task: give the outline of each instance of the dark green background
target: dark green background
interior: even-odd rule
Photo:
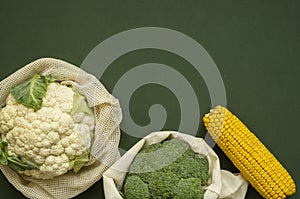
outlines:
[[[41,57],[53,57],[65,60],[79,66],[88,53],[98,44],[105,39],[124,30],[140,27],[149,26],[169,28],[179,31],[191,37],[200,43],[208,52],[216,63],[223,78],[227,93],[228,107],[245,122],[279,159],[284,166],[288,169],[298,185],[300,181],[299,162],[300,149],[299,144],[299,129],[300,97],[299,93],[300,55],[300,6],[299,1],[262,1],[254,0],[246,2],[234,1],[204,1],[200,0],[186,1],[160,1],[156,0],[122,1],[80,1],[76,0],[52,1],[35,0],[27,1],[6,1],[0,0],[0,64],[1,68],[0,79],[4,78],[26,64]],[[101,80],[110,92],[120,75],[138,64],[153,62],[166,64],[181,72],[190,82],[198,96],[202,115],[209,110],[210,101],[207,89],[202,79],[185,60],[173,54],[158,50],[139,50],[123,56],[116,60],[106,72]],[[154,103],[164,104],[170,115],[164,129],[174,129],[178,128],[180,110],[175,96],[165,87],[154,85],[146,85],[138,90],[132,97],[130,106],[132,116],[138,124],[143,125],[148,123],[147,112],[149,106]],[[1,174],[0,179],[0,192],[3,197],[11,199],[23,197]],[[101,180],[77,198],[104,198]],[[233,171],[237,171],[230,162],[216,146],[215,149],[220,157],[222,167]],[[136,140],[122,132],[120,147],[126,149],[133,145]],[[246,199],[261,198],[253,188],[249,187]],[[202,123],[199,116],[201,127],[198,133],[202,138],[205,134]],[[295,194],[292,198],[299,198],[300,194]]]

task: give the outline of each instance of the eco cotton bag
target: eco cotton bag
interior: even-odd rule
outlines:
[[[91,145],[91,159],[87,166],[83,167],[77,174],[71,171],[61,176],[48,180],[35,179],[24,175],[20,175],[8,167],[0,164],[0,168],[3,173],[11,184],[28,198],[47,199],[62,199],[71,198],[81,193],[87,189],[101,178],[103,174],[114,162],[120,158],[118,148],[120,133],[119,125],[122,117],[121,110],[117,99],[112,96],[98,80],[95,76],[87,73],[78,67],[60,60],[51,58],[42,58],[30,63],[9,76],[0,82],[0,104],[4,104],[9,92],[10,88],[19,84],[30,78],[35,74],[47,75],[50,74],[63,83],[71,85],[80,93],[86,97],[89,106],[93,107],[95,118],[95,130],[93,139]]]
[[[118,189],[123,186],[124,180],[132,162],[135,156],[141,149],[146,147],[152,144],[161,142],[169,138],[177,138],[186,141],[192,148],[196,153],[207,155],[209,163],[209,176],[208,185],[205,189],[204,199],[244,199],[247,191],[248,183],[241,174],[233,174],[230,172],[225,170],[221,170],[220,165],[219,159],[215,152],[208,146],[202,138],[193,137],[193,136],[177,132],[171,131],[163,131],[161,132],[154,132],[145,137],[137,143],[129,150],[115,163],[103,174],[104,188],[105,195],[106,199],[122,199]]]

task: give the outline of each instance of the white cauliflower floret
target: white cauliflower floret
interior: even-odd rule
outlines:
[[[47,88],[46,96],[44,96],[42,105],[40,109],[36,111],[32,108],[17,103],[11,93],[7,98],[6,105],[0,112],[0,131],[2,134],[2,140],[7,141],[8,145],[9,154],[18,156],[24,158],[37,164],[39,169],[20,171],[18,172],[26,175],[41,179],[50,179],[56,176],[61,175],[67,172],[71,169],[70,161],[83,153],[90,148],[94,127],[94,116],[82,112],[72,115],[73,99],[74,92],[72,88],[56,83],[50,83]]]
[[[78,123],[82,123],[81,122],[86,115],[84,112],[81,112],[74,114],[73,119],[74,117],[74,122]]]
[[[94,116],[90,116],[81,112],[80,113],[76,113],[74,116],[74,121],[78,122],[75,125],[75,129],[80,135],[82,140],[87,148],[89,148],[91,144],[91,140],[93,136],[93,132],[95,128],[95,125]]]
[[[81,139],[87,148],[90,148],[92,136],[91,131],[89,127],[90,126],[88,126],[84,124],[75,124],[75,131],[79,134],[80,134]]]
[[[92,131],[93,131],[95,127],[95,122],[94,124],[95,120],[94,122],[94,116],[86,115],[80,123],[80,124],[84,124],[88,126],[91,132]]]
[[[69,169],[70,171],[70,161],[68,156],[64,154],[60,155],[62,156],[55,156],[51,155],[46,157],[47,158],[42,158],[42,165],[40,166],[40,170],[27,170],[20,173],[22,173],[29,176],[32,176],[39,179],[46,179],[45,176],[46,174],[51,175],[52,173],[56,173],[57,176],[66,173]]]

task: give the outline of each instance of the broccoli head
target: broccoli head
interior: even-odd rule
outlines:
[[[123,189],[124,195],[126,199],[141,198],[163,199],[182,198],[195,198],[199,199],[203,198],[203,186],[207,185],[208,177],[208,159],[203,155],[195,153],[187,143],[179,139],[173,138],[174,139],[167,140],[161,143],[154,144],[140,151],[136,156],[130,167],[129,172],[125,180]],[[135,193],[135,197],[130,194],[128,193]],[[142,186],[138,187],[138,183],[142,184]],[[141,192],[137,198],[137,192]],[[137,180],[134,183],[133,180]]]

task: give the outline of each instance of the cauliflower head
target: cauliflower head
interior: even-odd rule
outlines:
[[[0,110],[0,130],[2,143],[7,143],[6,157],[2,151],[2,156],[7,158],[9,164],[16,165],[19,167],[10,167],[18,172],[25,175],[40,179],[49,179],[64,174],[72,169],[76,172],[85,164],[89,161],[89,153],[95,125],[93,111],[88,107],[84,97],[74,91],[72,87],[66,86],[52,79],[46,84],[45,93],[41,98],[40,107],[37,109],[27,104],[25,105],[17,101],[19,97],[12,91],[7,97],[5,106]],[[17,157],[19,162],[13,164],[10,160],[11,157]],[[35,165],[29,168],[20,166],[27,163]],[[36,86],[32,78],[28,86],[34,87]],[[29,95],[36,91],[29,88]]]
[[[203,155],[194,152],[189,144],[179,139],[173,138],[174,139],[167,140],[161,143],[157,143],[141,150],[136,156],[131,165],[124,182],[123,191],[125,198],[129,199],[142,198],[153,198],[168,199],[172,198],[176,199],[183,198],[195,198],[200,199],[204,197],[204,186],[207,186],[209,173],[208,175],[209,168],[208,159]]]

